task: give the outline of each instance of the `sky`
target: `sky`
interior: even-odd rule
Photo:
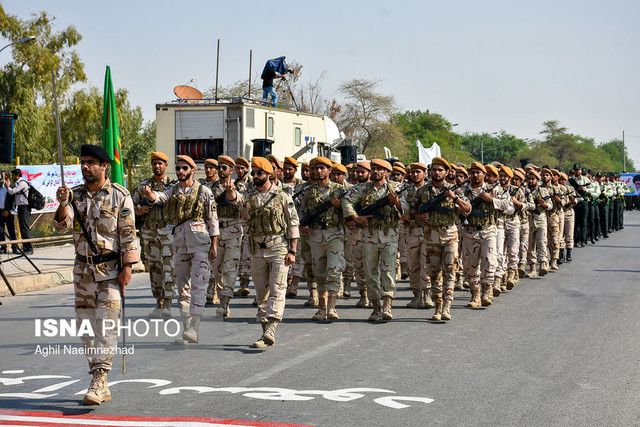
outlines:
[[[441,114],[456,125],[456,133],[504,131],[522,138],[537,138],[546,120],[557,120],[572,133],[594,138],[597,144],[621,137],[624,130],[628,152],[640,168],[640,26],[640,1],[509,0],[319,1],[260,2],[251,0],[235,1],[120,1],[98,2],[83,0],[6,0],[2,2],[5,12],[25,19],[42,10],[55,17],[54,28],[57,32],[73,24],[84,38],[76,47],[90,83],[102,89],[106,64],[110,65],[115,89],[128,88],[130,102],[141,107],[146,120],[155,120],[155,105],[176,99],[172,88],[192,81],[202,92],[215,85],[217,40],[221,40],[219,85],[228,85],[249,76],[249,50],[253,50],[253,76],[257,79],[267,59],[284,55],[302,65],[302,79],[311,82],[327,72],[322,85],[324,99],[340,98],[336,91],[342,82],[360,78],[380,81],[379,92],[394,95],[401,111],[418,110]],[[10,59],[0,54],[0,67]]]

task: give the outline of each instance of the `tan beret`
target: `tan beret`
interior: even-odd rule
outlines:
[[[206,167],[207,166],[212,166],[217,167],[218,165],[218,161],[215,159],[206,159],[204,163]]]
[[[447,169],[447,170],[451,168],[451,166],[444,158],[440,157],[434,157],[432,160],[431,164],[432,166],[436,165],[440,165]]]
[[[317,157],[311,160],[314,162],[314,165],[323,165],[329,168],[333,168],[333,164],[330,159],[329,159],[325,157]]]
[[[541,179],[541,176],[539,172],[534,169],[536,168],[531,168],[527,171],[528,173],[529,174],[534,176],[538,179]]]
[[[250,163],[249,162],[246,158],[242,157],[238,157],[237,159],[236,157],[235,163],[239,165],[242,165],[248,168],[250,167]]]
[[[303,162],[301,166],[302,169],[309,169],[310,165],[309,162]]]
[[[169,159],[167,155],[162,152],[157,151],[151,153],[151,160],[161,160],[167,162],[168,162]]]
[[[270,161],[270,162],[275,163],[277,168],[282,169],[283,166],[281,161],[275,156],[271,154],[266,158]]]
[[[540,170],[538,169],[540,168],[535,165],[530,163],[525,166],[525,171],[527,171],[531,169],[538,170]]]
[[[565,180],[569,179],[568,178],[567,174],[563,172],[559,172],[561,173],[559,174],[560,178],[564,179]]]
[[[393,170],[392,169],[392,167],[390,163],[384,160],[380,159],[374,159],[370,161],[372,169],[373,167],[374,166],[381,167],[389,171]]]
[[[518,170],[517,169],[513,171],[513,175],[521,180],[524,180],[525,178],[524,174]]]
[[[551,169],[551,171],[553,175],[558,175],[559,177],[560,173],[557,169]]]
[[[469,171],[472,169],[478,169],[484,172],[485,173],[487,173],[487,170],[483,164],[479,162],[473,162],[469,165],[468,169]]]
[[[516,171],[520,172],[523,177],[524,177],[526,173],[525,170],[519,167],[520,168],[516,168],[515,167],[514,172]]]
[[[219,164],[225,164],[232,167],[235,166],[235,162],[234,161],[231,157],[224,155],[220,155],[217,160]]]
[[[189,164],[191,167],[196,168],[196,164],[193,159],[189,156],[185,155],[178,155],[176,158],[176,163],[179,161],[183,161]]]
[[[339,164],[335,164],[332,168],[332,171],[335,171],[340,172],[344,174],[347,174],[347,169],[344,165],[337,163]]]
[[[494,174],[494,175],[498,176],[499,174],[498,170],[494,165],[488,164],[489,165],[484,165],[486,170],[486,173]]]
[[[402,167],[400,168],[406,169],[406,167],[402,162],[398,161],[397,161],[393,163],[394,168],[395,166]]]
[[[251,161],[251,167],[261,169],[266,172],[270,174],[273,173],[273,167],[270,161],[262,157],[253,157]]]
[[[394,164],[392,171],[395,172],[399,172],[403,174],[406,174],[406,170],[403,168],[399,166],[395,166],[397,163]]]
[[[284,162],[284,164],[290,164],[297,168],[299,167],[299,164],[295,158],[291,157],[285,157]]]
[[[370,162],[366,161],[360,161],[362,162],[357,162],[356,167],[361,167],[369,171],[371,170],[371,166]]]
[[[552,169],[544,167],[546,168],[542,168],[542,171],[541,169],[540,174],[544,172],[546,172],[550,174],[551,175],[553,175]]]
[[[347,163],[346,168],[347,170],[351,170],[354,166],[354,164],[350,164],[352,163],[348,164]]]
[[[468,177],[468,173],[467,169],[463,166],[458,166],[460,167],[456,167],[456,173],[458,172],[463,174]]]
[[[499,169],[502,171],[506,173],[506,175],[510,177],[511,178],[513,178],[514,174],[513,170],[509,167],[505,165],[504,165]]]
[[[409,165],[409,169],[420,169],[424,171],[428,170],[427,169],[426,165],[423,165],[425,164],[418,162],[416,162]]]

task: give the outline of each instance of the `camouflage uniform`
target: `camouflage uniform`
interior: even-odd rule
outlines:
[[[411,218],[407,220],[403,220],[404,226],[404,237],[406,242],[407,258],[409,273],[410,288],[415,296],[411,302],[406,305],[410,308],[422,308],[426,306],[433,307],[433,303],[431,299],[431,282],[427,273],[424,260],[425,257],[423,244],[424,246],[423,226]],[[415,202],[418,189],[413,184],[409,186],[406,195],[406,199],[410,205]]]
[[[245,209],[242,207],[240,208],[242,229],[243,233],[241,245],[241,252],[238,275],[240,280],[240,289],[233,294],[236,296],[245,296],[249,295],[249,285],[252,273],[251,270],[251,257],[248,240],[248,228],[247,223],[248,215]],[[237,185],[243,184],[245,191],[248,191],[253,188],[253,183],[249,178],[248,172],[243,179],[238,181]]]
[[[563,237],[561,241],[561,248],[566,249],[573,249],[574,245],[574,234],[575,220],[574,205],[569,202],[569,198],[572,196],[576,197],[576,191],[571,185],[565,186],[566,190],[567,203],[563,207],[563,225],[562,229]]]
[[[505,226],[506,216],[505,212],[500,211],[496,211],[496,270],[493,283],[493,295],[498,296],[501,291],[502,280],[505,275],[506,271],[505,240]],[[497,185],[495,193],[497,197],[512,204],[508,189],[504,189],[501,185]],[[516,211],[512,210],[510,215]]]
[[[557,261],[559,257],[559,253],[561,237],[560,224],[560,212],[563,212],[562,206],[563,208],[564,200],[560,203],[553,201],[551,198],[548,202],[553,205],[547,212],[547,236],[550,259],[550,270],[558,270]],[[547,188],[552,196],[564,197],[564,193],[559,185],[550,184]]]
[[[527,203],[526,195],[524,188],[511,185],[508,191],[509,197],[514,197],[523,204],[522,208],[510,215],[506,215],[505,222],[505,257],[507,272],[505,289],[512,289],[517,282],[518,276],[518,267],[521,245],[521,228],[522,224],[521,220],[523,211],[525,212],[533,206]]]
[[[136,240],[134,206],[128,191],[123,187],[107,179],[101,189],[94,194],[88,191],[85,184],[72,188],[73,198],[89,235],[101,256],[114,257],[98,264],[93,258],[97,256],[91,250],[71,207],[67,207],[67,216],[61,222],[53,221],[54,229],[61,234],[72,229],[76,256],[73,273],[74,277],[75,308],[78,323],[88,318],[95,336],[82,335],[81,341],[85,349],[91,349],[86,352],[91,374],[98,369],[111,370],[114,353],[117,343],[117,328],[109,329],[110,325],[103,329],[103,323],[107,320],[117,322],[120,314],[121,287],[117,280],[122,264],[132,264],[139,261],[139,253]]]
[[[306,274],[310,295],[310,299],[315,300],[313,305],[317,304],[317,296],[313,297],[316,290],[316,283],[312,280],[313,276],[311,269],[310,248],[307,235],[301,235],[296,250],[296,258],[294,263],[289,266],[287,283],[289,291],[287,296],[295,298],[297,295],[297,289],[300,278]],[[297,195],[293,201],[298,209],[301,201],[302,190],[308,186],[307,182],[296,178],[296,185],[286,184],[287,195],[293,196]]]
[[[149,271],[152,293],[157,302],[157,308],[149,316],[156,317],[153,313],[162,313],[161,309],[170,310],[172,301],[175,296],[175,289],[174,266],[172,244],[173,239],[172,228],[167,225],[169,220],[167,210],[164,206],[152,205],[150,212],[142,217],[143,223],[140,232],[143,246],[144,260]],[[141,186],[148,186],[154,191],[163,191],[171,186],[170,178],[166,177],[162,181],[157,181],[152,178],[146,179],[139,184],[132,197],[134,206],[139,207],[143,203],[148,203],[141,193]]]
[[[540,265],[540,271],[541,275],[545,275],[548,271],[548,266],[547,245],[548,241],[547,234],[547,217],[546,210],[552,210],[553,204],[549,197],[550,193],[549,189],[540,185],[531,191],[531,195],[535,201],[539,198],[545,198],[548,207],[544,209],[538,206],[530,211],[529,223],[528,263],[530,267],[530,272],[526,277],[536,277],[536,260]]]

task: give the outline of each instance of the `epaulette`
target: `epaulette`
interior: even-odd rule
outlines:
[[[130,194],[127,188],[117,183],[111,183],[112,187],[116,189],[123,193],[123,194],[127,196],[130,195]]]

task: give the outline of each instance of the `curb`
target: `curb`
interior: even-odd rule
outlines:
[[[8,277],[8,281],[15,292],[17,294],[44,289],[65,284],[69,284],[73,283],[73,270],[64,270],[62,271],[51,272],[45,273],[21,276],[17,277]],[[0,280],[0,296],[12,295],[2,280]]]

